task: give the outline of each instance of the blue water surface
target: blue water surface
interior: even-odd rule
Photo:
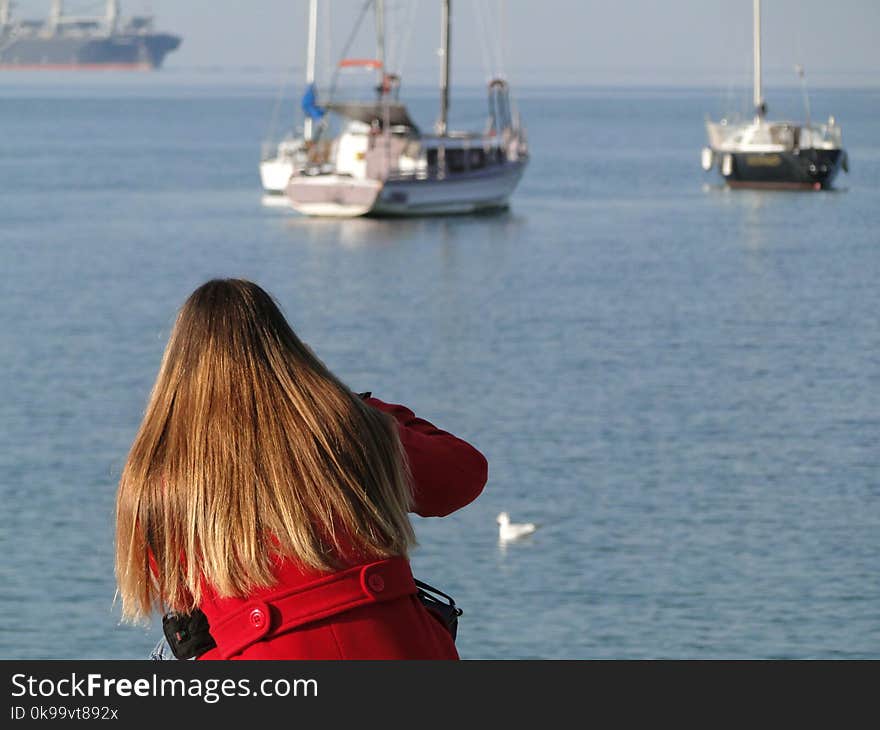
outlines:
[[[275,294],[296,330],[349,386],[407,405],[424,417],[474,443],[490,460],[490,481],[478,501],[446,519],[416,519],[415,574],[453,594],[464,610],[457,644],[464,658],[880,658],[880,233],[880,91],[853,89],[813,92],[813,116],[836,115],[852,166],[833,193],[728,192],[698,166],[705,116],[722,106],[714,89],[521,89],[518,98],[534,157],[508,212],[497,215],[411,220],[311,220],[262,205],[256,164],[277,95],[273,86],[187,83],[161,76],[130,82],[122,76],[34,78],[0,89],[0,658],[143,658],[155,642],[157,627],[122,626],[113,594],[114,491],[178,307],[194,287],[213,276],[250,277]],[[452,95],[457,121],[482,127],[486,103],[479,89]],[[536,534],[505,547],[498,544],[495,515],[541,523]],[[411,93],[415,117],[429,127],[438,106],[433,93]],[[797,109],[800,91],[769,90],[770,102]]]

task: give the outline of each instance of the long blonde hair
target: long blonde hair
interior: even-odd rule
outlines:
[[[277,560],[288,558],[307,568],[328,571],[369,559],[405,555],[415,540],[408,513],[412,500],[405,458],[393,419],[368,405],[341,383],[295,334],[270,296],[256,284],[241,280],[212,280],[195,290],[178,313],[142,422],[119,481],[116,511],[116,574],[124,618],[146,618],[154,609],[188,611],[200,603],[206,584],[220,596],[245,596],[255,588],[272,586]]]

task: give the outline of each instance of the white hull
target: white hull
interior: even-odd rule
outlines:
[[[261,181],[264,192],[268,195],[283,195],[294,169],[293,161],[277,158],[262,161],[260,165],[260,171]]]
[[[290,209],[291,207],[290,201],[285,194],[272,193],[268,194],[264,194],[261,198],[261,204],[268,208],[277,208]]]
[[[334,175],[298,176],[292,178],[287,188],[287,194],[291,207],[303,214],[313,216],[354,217],[366,215],[387,216],[414,216],[448,214],[461,214],[506,207],[524,171],[527,160],[523,159],[491,169],[451,175],[445,178],[393,178],[385,182]]]
[[[292,208],[305,215],[335,217],[355,217],[365,215],[370,212],[382,188],[382,181],[353,178],[349,176],[332,174],[322,175],[298,175],[291,178],[286,189],[286,194]]]
[[[349,218],[360,217],[368,214],[370,209],[357,206],[349,206],[332,203],[323,204],[319,203],[304,204],[298,205],[291,202],[290,207],[304,215],[314,217]]]

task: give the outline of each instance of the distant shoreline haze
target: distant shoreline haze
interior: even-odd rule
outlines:
[[[664,87],[668,86],[717,88],[740,87],[752,90],[751,72],[734,77],[726,74],[722,71],[702,70],[698,73],[688,73],[677,69],[655,70],[655,76],[647,76],[644,71],[636,69],[614,69],[562,70],[547,77],[541,72],[513,68],[503,75],[515,86],[537,86],[554,88],[588,86]],[[849,88],[853,87],[880,88],[880,71],[865,69],[817,71],[806,70],[806,88]],[[261,75],[275,74],[279,80],[286,75],[291,86],[303,86],[304,69],[263,66],[186,66],[170,63],[158,73],[189,73],[222,74],[233,73]],[[766,88],[801,88],[793,66],[789,69],[763,68],[763,82]],[[483,87],[489,78],[477,69],[464,69],[452,78],[452,87]],[[410,76],[403,75],[403,88],[433,88],[438,85],[429,70],[412,69]]]
[[[26,89],[29,95],[39,94],[41,88],[64,87],[120,88],[133,92],[143,89],[180,88],[190,86],[202,86],[217,89],[245,89],[257,93],[276,94],[282,89],[287,99],[303,90],[304,83],[300,69],[287,70],[282,68],[246,66],[181,66],[170,64],[160,70],[144,72],[110,70],[102,71],[0,70],[0,96],[13,96]],[[650,80],[621,72],[560,76],[552,82],[535,79],[531,74],[514,72],[504,75],[511,83],[514,97],[545,90],[662,91],[667,90],[702,92],[715,96],[751,96],[751,78],[725,79],[709,75],[686,77],[660,77]],[[865,71],[855,71],[844,74],[815,74],[807,79],[806,90],[810,93],[842,89],[867,92],[880,90],[880,75]],[[764,74],[764,90],[771,104],[774,91],[801,93],[801,86],[793,72],[789,75],[771,70]],[[404,78],[400,98],[405,102],[408,97],[428,95],[436,92],[437,85],[423,76],[415,76],[411,79]],[[475,73],[452,80],[453,103],[457,94],[484,93],[488,80]]]

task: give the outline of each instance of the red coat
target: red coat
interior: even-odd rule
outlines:
[[[199,607],[206,614],[218,646],[199,658],[209,659],[458,659],[455,645],[444,625],[422,605],[415,595],[407,560],[398,558],[366,566],[358,566],[331,576],[303,569],[289,560],[279,567],[277,585],[257,592],[245,599],[221,599],[208,595]],[[415,512],[422,516],[444,516],[470,503],[479,495],[487,480],[488,468],[485,457],[471,445],[415,416],[409,409],[370,398],[368,403],[396,417],[413,480]]]

